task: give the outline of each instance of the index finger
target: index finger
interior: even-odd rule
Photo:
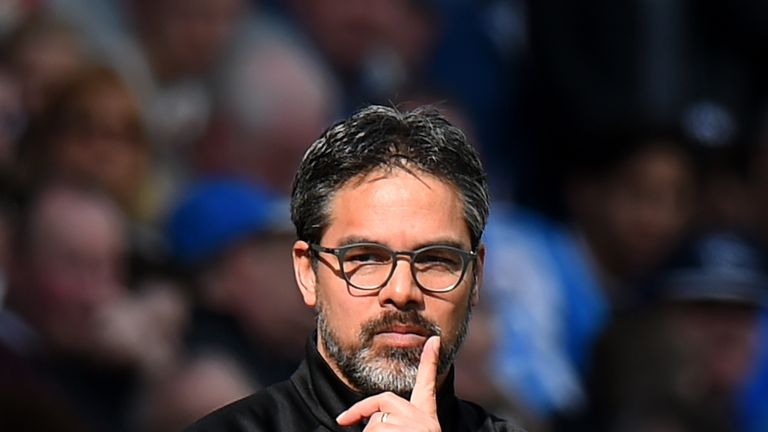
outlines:
[[[432,336],[425,343],[421,356],[415,384],[411,395],[410,402],[422,411],[432,416],[436,416],[436,383],[440,344],[441,341],[439,336]]]

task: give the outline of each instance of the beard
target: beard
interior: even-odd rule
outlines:
[[[373,341],[375,335],[397,324],[419,327],[428,337],[434,335],[441,336],[437,372],[438,376],[446,372],[450,367],[466,336],[472,312],[471,298],[467,306],[465,316],[454,340],[443,338],[440,327],[414,310],[406,311],[387,311],[380,316],[372,319],[363,324],[358,335],[358,343],[345,345],[330,327],[323,303],[318,303],[317,325],[323,347],[343,375],[354,388],[365,395],[371,395],[389,391],[407,399],[415,384],[423,346],[409,347],[381,347],[374,350]]]

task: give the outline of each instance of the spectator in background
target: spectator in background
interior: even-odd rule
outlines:
[[[109,194],[126,216],[128,247],[131,261],[126,281],[137,287],[145,281],[153,283],[162,279],[164,284],[170,280],[164,276],[167,260],[167,250],[156,224],[166,210],[172,189],[158,172],[137,97],[113,69],[97,64],[84,65],[50,93],[48,105],[29,125],[19,148],[19,167],[15,167],[22,186],[33,187],[51,177],[73,178],[100,188]]]
[[[768,171],[768,117],[763,113],[758,118],[755,131],[742,154],[731,177],[733,188],[726,191],[731,198],[721,198],[727,202],[733,202],[735,207],[743,211],[735,212],[743,217],[735,220],[734,227],[749,233],[764,244],[768,241]],[[753,368],[737,396],[737,423],[740,432],[759,432],[768,429],[768,307],[762,307],[758,321],[759,329],[758,333],[759,343],[757,357]]]
[[[289,249],[294,237],[285,225],[288,220],[287,208],[280,206],[281,201],[250,184],[235,180],[206,180],[192,185],[171,213],[166,230],[175,258],[188,277],[196,300],[195,308],[187,335],[188,350],[195,356],[217,355],[228,357],[249,376],[252,389],[265,386],[288,377],[301,360],[306,334],[313,326],[312,316],[304,307],[295,290],[290,263],[283,254]]]
[[[618,306],[633,295],[627,289],[629,284],[655,267],[686,233],[689,223],[693,221],[697,173],[693,160],[684,140],[675,133],[657,132],[646,133],[629,130],[615,132],[609,131],[586,135],[586,147],[573,145],[573,170],[565,187],[566,198],[570,216],[577,231],[583,237],[588,255],[593,262],[603,291],[609,300]]]
[[[685,243],[650,281],[647,302],[622,314],[607,328],[598,345],[592,369],[593,416],[583,430],[621,432],[625,431],[718,432],[738,431],[734,403],[738,392],[744,385],[758,358],[758,314],[765,310],[768,293],[768,257],[761,246],[734,232],[716,232],[698,236]]]
[[[197,175],[226,175],[244,179],[287,195],[290,191],[293,175],[307,147],[337,113],[339,96],[327,71],[294,40],[280,28],[265,19],[252,23],[246,36],[242,37],[217,74],[216,103],[207,135],[195,152],[192,162]]]
[[[140,403],[140,412],[138,416],[139,430],[143,432],[156,432],[179,431],[197,419],[233,401],[246,396],[253,391],[252,379],[241,372],[243,367],[227,356],[208,353],[206,355],[193,357],[182,361],[166,374],[160,377],[147,388],[146,395]]]
[[[117,71],[138,99],[152,154],[152,190],[160,205],[152,216],[165,215],[175,195],[194,174],[191,166],[194,150],[205,133],[212,114],[213,98],[212,80],[222,60],[240,37],[243,23],[250,20],[252,11],[243,0],[168,0],[154,1],[140,0],[118,1],[84,0],[73,1],[52,0],[49,6],[62,19],[75,25],[87,36],[88,46],[97,62],[109,65]]]
[[[34,378],[51,398],[63,401],[59,408],[68,406],[95,430],[128,430],[128,411],[141,376],[159,373],[172,361],[176,334],[181,318],[180,310],[171,297],[150,295],[130,295],[124,284],[123,264],[125,249],[123,217],[117,206],[107,196],[79,183],[57,181],[44,186],[30,200],[25,212],[20,216],[9,280],[6,309],[0,310],[0,343],[6,364],[14,365]],[[17,406],[35,406],[35,400],[17,400]],[[0,385],[4,393],[15,389]],[[5,371],[13,379],[13,371]]]
[[[64,176],[78,178],[104,188],[120,205],[125,213],[137,220],[147,220],[157,205],[152,203],[152,195],[148,187],[148,175],[150,151],[137,102],[134,96],[117,74],[110,69],[99,66],[88,66],[74,74],[52,93],[49,104],[30,127],[28,136],[21,149],[27,172],[23,174],[29,182],[48,176]]]
[[[554,418],[563,413],[578,411],[585,402],[582,379],[591,346],[607,316],[609,304],[602,293],[592,265],[573,231],[537,213],[518,207],[511,208],[496,202],[484,238],[488,248],[486,282],[486,294],[493,318],[491,327],[495,333],[495,342],[489,366],[495,378],[495,386],[513,405],[530,430],[546,431]]]
[[[403,93],[414,85],[420,85],[425,63],[429,60],[437,31],[437,20],[435,6],[427,2],[363,0],[351,3],[340,0],[287,1],[290,15],[304,34],[311,48],[315,48],[325,60],[338,80],[343,93],[344,111],[350,111],[366,103],[408,99]]]
[[[2,61],[17,82],[22,96],[23,108],[29,117],[37,116],[45,107],[52,90],[56,88],[60,82],[69,78],[86,60],[86,51],[76,29],[41,12],[29,17],[5,40],[1,50]]]
[[[101,345],[92,343],[99,328],[95,324],[99,313],[126,289],[121,283],[121,260],[124,247],[122,215],[109,198],[94,191],[66,184],[53,184],[43,189],[29,206],[28,213],[21,217],[23,224],[17,231],[18,238],[8,301],[9,307],[41,336],[42,340],[55,350],[90,355],[106,354]]]
[[[768,239],[768,175],[768,124],[765,112],[756,116],[752,128],[743,133],[742,139],[719,146],[702,148],[702,157],[707,167],[704,196],[706,206],[700,210],[708,229],[735,230],[746,233],[764,244]],[[740,432],[756,432],[768,429],[768,362],[768,308],[764,307],[759,310],[757,338],[759,342],[754,366],[736,395],[736,426]]]
[[[211,94],[206,81],[215,69],[220,59],[234,40],[238,24],[243,16],[247,16],[247,9],[241,0],[164,0],[160,1],[132,0],[128,8],[129,34],[138,50],[134,51],[134,64],[125,66],[132,69],[123,72],[133,72],[133,84],[143,103],[151,138],[164,157],[175,158],[181,157],[201,136],[209,118],[211,107]]]
[[[166,82],[190,76],[200,76],[206,74],[217,60],[222,51],[231,40],[235,22],[239,17],[244,6],[241,0],[212,1],[208,0],[183,1],[179,0],[164,0],[160,1],[132,0],[132,6],[136,19],[137,28],[146,53],[155,75],[160,82]]]
[[[562,226],[533,212],[496,206],[485,237],[489,247],[487,282],[495,313],[498,336],[493,368],[500,374],[499,387],[512,399],[519,398],[521,404],[534,418],[547,423],[558,415],[578,412],[586,401],[583,389],[583,379],[593,344],[610,311],[633,301],[633,283],[667,254],[684,233],[691,218],[695,193],[695,174],[691,159],[682,143],[667,134],[635,135],[626,130],[618,133],[573,138],[575,154],[564,158],[571,163],[571,181],[565,186],[571,217],[570,226]]]

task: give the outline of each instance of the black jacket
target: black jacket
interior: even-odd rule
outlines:
[[[317,351],[316,344],[312,338],[307,345],[307,357],[290,379],[276,384],[222,408],[205,417],[188,428],[188,432],[213,431],[229,432],[314,431],[361,431],[365,425],[342,428],[335,421],[336,416],[366,397],[347,387],[335,374]],[[475,404],[460,400],[455,396],[453,386],[453,370],[449,375],[437,396],[438,416],[443,432],[482,431],[523,432],[516,424],[492,416]]]

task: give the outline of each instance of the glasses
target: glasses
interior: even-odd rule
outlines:
[[[456,288],[463,279],[469,264],[477,258],[476,252],[443,245],[431,245],[412,251],[394,251],[382,245],[374,243],[356,243],[337,248],[324,247],[317,244],[309,244],[312,251],[332,254],[337,257],[342,276],[349,285],[361,290],[378,290],[387,284],[394,273],[398,256],[406,256],[410,258],[410,267],[413,278],[420,289],[430,292],[447,292]]]

